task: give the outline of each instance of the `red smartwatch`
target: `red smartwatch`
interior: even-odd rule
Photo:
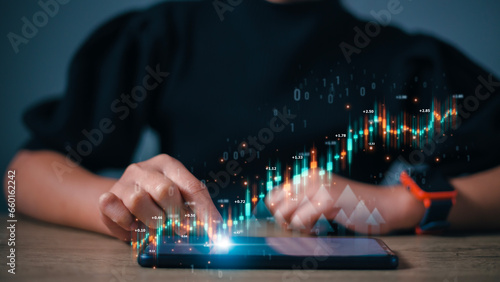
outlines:
[[[436,170],[427,169],[423,171],[414,170],[404,171],[400,174],[400,182],[409,189],[410,193],[417,199],[423,202],[426,211],[421,221],[414,231],[418,234],[436,234],[441,232],[449,227],[449,223],[447,219],[450,210],[455,203],[457,193],[444,176]]]

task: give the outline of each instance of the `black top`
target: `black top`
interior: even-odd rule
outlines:
[[[409,35],[395,28],[360,21],[347,13],[337,1],[319,1],[282,5],[252,0],[218,13],[211,1],[163,3],[147,10],[123,15],[104,25],[91,36],[74,57],[68,76],[68,86],[63,98],[38,105],[26,112],[25,121],[32,134],[26,149],[50,149],[68,155],[92,171],[110,167],[124,167],[129,164],[142,130],[148,124],[161,136],[161,150],[179,159],[200,179],[210,179],[208,172],[228,171],[227,162],[235,157],[241,170],[232,181],[266,175],[266,166],[274,167],[278,159],[284,165],[294,165],[293,157],[316,146],[321,167],[326,167],[328,149],[334,158],[350,146],[358,148],[349,150],[351,165],[340,159],[333,171],[363,181],[377,183],[392,161],[400,155],[408,159],[411,151],[422,146],[410,140],[414,134],[401,135],[391,147],[382,131],[375,132],[368,146],[352,144],[355,132],[349,135],[349,125],[371,122],[382,116],[380,109],[390,112],[391,116],[408,118],[406,125],[424,129],[423,121],[418,126],[415,120],[440,106],[445,110],[452,104],[463,104],[458,116],[461,122],[452,128],[448,123],[445,142],[432,142],[423,154],[412,153],[411,157],[424,156],[426,161],[450,176],[480,171],[499,164],[500,150],[500,100],[495,79],[452,47],[436,39],[420,35]],[[259,153],[255,160],[242,153],[241,141]],[[248,136],[257,136],[254,143]],[[392,126],[394,139],[397,128]],[[344,52],[351,52],[348,60]]]

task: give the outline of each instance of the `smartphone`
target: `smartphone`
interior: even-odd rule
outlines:
[[[183,238],[176,236],[164,236],[158,244],[145,245],[140,251],[138,258],[138,263],[145,267],[186,268],[244,269],[380,269],[395,269],[398,265],[398,257],[383,241],[373,238],[283,237],[236,237],[224,239],[211,243],[204,238]]]

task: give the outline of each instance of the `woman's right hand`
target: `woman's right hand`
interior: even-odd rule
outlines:
[[[211,230],[216,230],[215,225],[221,221],[221,217],[214,204],[205,185],[197,179],[177,160],[167,155],[162,154],[145,161],[129,165],[122,176],[113,186],[110,191],[102,194],[98,201],[102,220],[113,236],[125,241],[131,241],[133,232],[143,224],[148,227],[154,229],[163,224],[167,217],[176,218],[182,220],[185,214],[194,213],[199,220],[206,222],[209,226],[208,230],[211,237]],[[176,232],[183,234],[182,230]]]

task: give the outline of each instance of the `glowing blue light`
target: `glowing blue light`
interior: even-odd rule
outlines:
[[[302,173],[301,173],[303,177],[309,176],[308,175],[308,169],[306,168],[302,168]]]
[[[267,191],[269,191],[273,189],[273,181],[268,181],[267,184]]]
[[[327,171],[332,171],[333,169],[333,162],[327,162],[327,169],[326,167]]]
[[[220,239],[213,244],[219,248],[227,249],[228,248],[231,246],[231,243],[228,238],[222,238]]]

